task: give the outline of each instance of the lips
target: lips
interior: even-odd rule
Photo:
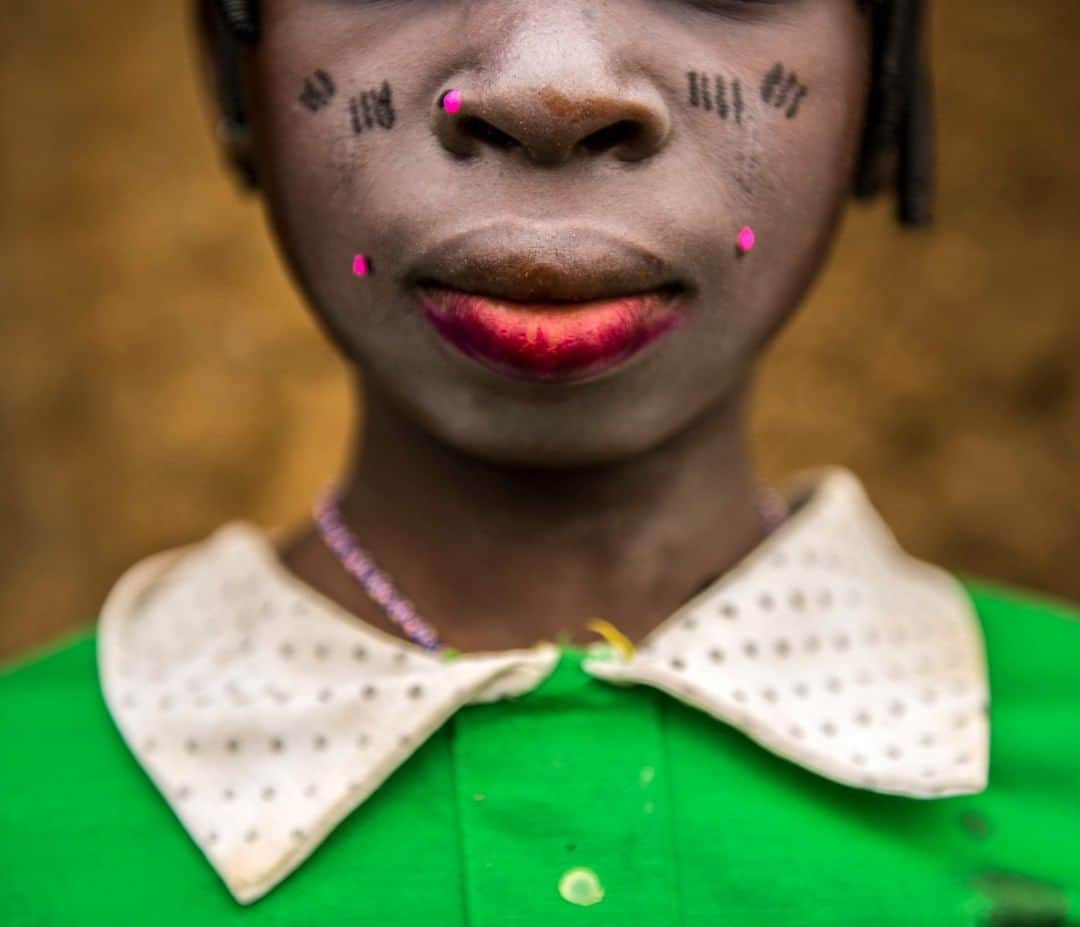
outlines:
[[[579,228],[544,230],[536,226],[494,225],[448,239],[424,254],[407,275],[428,320],[439,334],[464,354],[501,373],[525,379],[563,382],[589,378],[625,361],[679,323],[684,316],[678,309],[689,288],[666,260],[642,246],[613,235]]]
[[[636,294],[663,288],[685,288],[685,282],[667,260],[639,244],[609,233],[579,227],[542,229],[534,225],[495,224],[454,236],[423,253],[405,277],[408,284],[415,286],[440,286],[507,300],[531,302],[589,301]]]
[[[675,298],[671,293],[658,292],[572,303],[517,303],[444,288],[423,288],[419,297],[426,316],[438,333],[461,352],[497,372],[525,380],[571,382],[589,379],[622,363],[677,325],[683,317],[675,310]]]

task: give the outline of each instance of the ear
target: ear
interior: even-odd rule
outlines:
[[[254,191],[258,186],[255,164],[253,137],[245,103],[248,96],[241,66],[245,48],[223,18],[218,0],[190,0],[192,30],[198,67],[205,98],[208,102],[215,134],[222,147],[227,162],[245,188]]]

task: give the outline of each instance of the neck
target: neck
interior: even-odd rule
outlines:
[[[747,451],[745,412],[749,387],[657,447],[618,463],[579,469],[530,469],[502,466],[464,454],[439,441],[405,417],[370,384],[364,389],[364,427],[353,442],[350,464],[341,480],[341,515],[361,545],[438,634],[442,644],[468,652],[528,647],[541,640],[586,644],[598,638],[584,627],[591,618],[605,618],[635,643],[763,540],[766,530],[756,504],[756,486]],[[281,560],[298,577],[366,622],[398,637],[405,636],[344,568],[310,522],[279,546]]]

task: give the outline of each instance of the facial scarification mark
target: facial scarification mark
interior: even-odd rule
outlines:
[[[349,103],[351,124],[354,135],[377,127],[388,130],[392,128],[397,120],[392,101],[392,90],[387,80],[383,80],[381,87],[363,92],[350,98]]]
[[[785,118],[792,119],[797,115],[801,101],[808,95],[808,87],[799,81],[795,71],[787,71],[782,63],[777,62],[761,81],[761,97],[764,102],[778,109],[785,108]]]
[[[352,134],[357,135],[367,130],[378,128],[386,130],[393,128],[397,120],[392,98],[392,87],[385,78],[381,85],[351,96],[348,101],[348,116]],[[320,68],[315,70],[312,76],[306,78],[298,98],[299,102],[312,113],[317,113],[327,107],[337,94],[337,87],[332,77],[326,70]]]
[[[744,124],[744,116],[746,112],[743,85],[738,78],[725,77],[719,74],[711,76],[701,71],[687,71],[688,95],[687,100],[688,106],[716,113],[720,120],[740,126]],[[787,69],[781,62],[777,62],[762,78],[760,84],[760,98],[767,106],[782,111],[788,120],[797,117],[802,101],[809,95],[809,88],[800,81],[795,71]]]
[[[305,78],[304,86],[299,96],[299,102],[312,112],[316,112],[323,108],[332,99],[336,92],[336,87],[330,75],[324,69],[317,69],[312,77]]]
[[[735,125],[742,125],[745,107],[742,84],[738,78],[726,78],[720,75],[710,76],[702,72],[690,71],[687,73],[688,87],[688,102],[690,106],[716,112],[720,120],[725,121],[731,120]]]
[[[735,179],[741,190],[748,195],[755,193],[756,181],[761,165],[761,151],[762,147],[757,119],[747,118],[746,141],[736,154],[736,170],[734,174]]]

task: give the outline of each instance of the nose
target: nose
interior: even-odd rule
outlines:
[[[498,88],[479,95],[465,87],[460,108],[454,115],[445,112],[437,100],[436,133],[445,149],[462,156],[477,155],[485,148],[509,152],[521,151],[533,162],[551,165],[561,164],[580,154],[598,155],[608,151],[619,160],[632,161],[647,158],[661,148],[670,131],[670,120],[661,104],[626,96],[599,94],[587,89],[574,94],[548,84],[541,88],[519,88],[511,94]]]
[[[665,97],[647,77],[635,78],[617,70],[616,55],[585,28],[539,29],[536,22],[520,23],[516,35],[491,50],[491,60],[503,62],[500,67],[478,69],[485,78],[481,83],[468,74],[447,80],[432,102],[433,130],[445,149],[459,156],[482,156],[486,153],[503,152],[543,165],[561,165],[572,159],[607,155],[626,162],[648,158],[662,148],[671,132],[671,116]],[[444,111],[441,99],[450,88],[461,92],[461,107],[453,114]]]

